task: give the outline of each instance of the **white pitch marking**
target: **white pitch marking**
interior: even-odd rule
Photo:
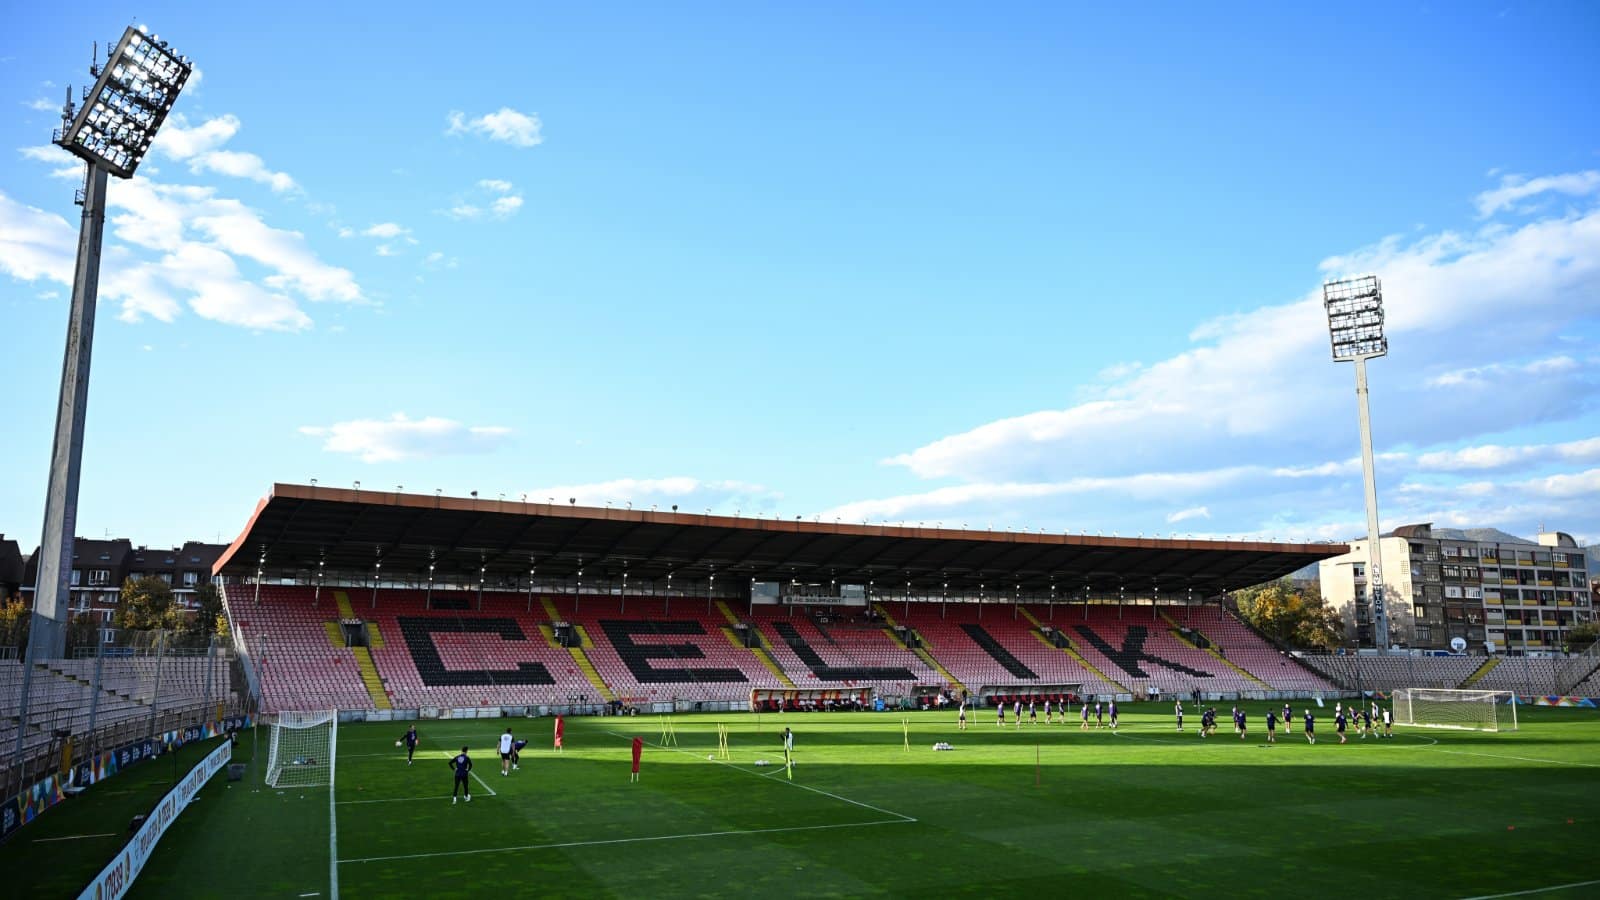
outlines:
[[[475,780],[482,786],[489,796],[496,796],[496,792],[479,776],[475,770],[470,771],[470,773]]]
[[[1600,885],[1600,880],[1589,880],[1591,881],[1578,882],[1524,890],[1490,895],[1481,895],[1463,899],[1466,900],[1496,900],[1496,898],[1504,898],[1529,895],[1589,886]]]
[[[1438,752],[1459,755],[1465,755],[1489,758],[1534,762],[1568,766],[1600,768],[1597,764],[1507,755],[1455,750],[1429,747],[1423,749],[1434,749]],[[1514,896],[1512,895],[1496,895],[1500,896]]]
[[[347,859],[338,861],[345,864],[380,862],[439,857],[582,847],[714,837],[797,832],[914,823],[915,819],[902,818],[851,823],[720,831],[554,843],[389,856]]]
[[[907,822],[917,822],[915,818],[825,791],[814,787],[791,781],[780,782],[785,784],[886,815],[895,816]],[[716,763],[760,778],[765,778],[774,773],[760,773],[722,760],[710,760]],[[696,753],[672,747],[659,748],[698,758]],[[615,732],[606,733],[625,738],[628,736]]]
[[[435,796],[370,799],[337,801],[340,805],[355,804],[366,804],[396,802],[431,801],[436,801],[451,798],[441,795]]]
[[[101,833],[99,834],[93,834],[75,835],[59,837],[38,839],[33,840],[34,843],[50,842],[109,837],[117,836],[117,833]]]

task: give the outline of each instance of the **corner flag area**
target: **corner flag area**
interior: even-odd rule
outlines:
[[[423,720],[414,765],[395,744],[404,723],[341,725],[332,802],[327,788],[264,787],[247,737],[235,757],[252,767],[243,782],[214,779],[158,846],[131,895],[153,897],[193,894],[199,885],[234,896],[349,897],[884,895],[941,896],[967,891],[1070,890],[1121,896],[1403,895],[1416,897],[1591,896],[1600,886],[1574,851],[1600,840],[1600,722],[1590,710],[1525,708],[1522,731],[1496,734],[1403,728],[1393,737],[1305,743],[1294,733],[1274,746],[1224,729],[1207,739],[1142,706],[1123,715],[1121,727],[1080,731],[1078,723],[958,728],[954,714],[903,716],[871,713],[677,716],[672,723],[677,744],[663,748],[654,716],[568,718],[564,751],[523,749],[519,768],[502,777],[495,740],[508,724],[520,735],[548,731],[549,719]],[[0,862],[28,895],[70,895],[116,850],[122,806],[138,806],[126,793],[91,791],[37,822],[0,850]],[[474,762],[471,803],[451,804],[452,759],[466,745]],[[794,730],[793,781],[784,776],[783,728]],[[630,782],[633,737],[645,739],[638,783]],[[117,791],[165,789],[147,778],[115,785]]]

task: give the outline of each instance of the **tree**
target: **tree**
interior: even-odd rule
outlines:
[[[1339,616],[1326,603],[1315,588],[1298,586],[1286,578],[1281,580],[1233,592],[1233,599],[1242,618],[1258,630],[1278,642],[1301,648],[1338,646],[1342,630]]]
[[[160,578],[151,576],[136,580],[130,579],[123,584],[115,621],[118,627],[131,630],[175,629],[182,624],[183,614],[174,601],[173,593],[170,586]]]
[[[84,648],[93,650],[97,645],[101,620],[98,615],[85,612],[72,617],[67,627],[66,647],[69,655],[76,649]]]
[[[1573,652],[1581,652],[1600,640],[1600,626],[1593,622],[1585,622],[1577,625],[1568,632],[1569,649]]]
[[[226,638],[228,633],[221,593],[213,583],[205,583],[196,589],[196,599],[197,607],[193,616],[188,618],[183,627],[186,636],[206,641],[214,634]]]
[[[19,597],[0,600],[0,647],[15,647],[20,655],[26,644],[31,624],[32,608]]]

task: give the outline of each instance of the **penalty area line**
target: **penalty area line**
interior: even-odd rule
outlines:
[[[497,796],[496,792],[479,776],[475,770],[469,772],[475,780],[482,786],[489,796]]]
[[[1445,749],[1441,747],[1427,747],[1422,749],[1431,749],[1437,752],[1497,759],[1502,759],[1551,764],[1556,765],[1595,768],[1600,768],[1597,764],[1508,755]],[[1496,896],[1517,896],[1513,894],[1495,895]],[[1586,884],[1595,884],[1600,882],[1587,882]]]
[[[893,811],[881,808],[807,785],[791,781],[779,782],[788,785],[882,814],[896,817],[907,822],[917,822],[915,818]],[[759,773],[723,760],[709,760],[721,765],[760,778],[768,778],[771,773]],[[657,749],[664,749],[699,759],[696,753],[673,747],[657,747]],[[606,732],[618,737],[627,738],[628,736],[612,731]]]
[[[902,818],[866,822],[717,831],[582,841],[574,841],[492,848],[346,859],[338,861],[342,864],[352,864],[499,853],[572,848],[717,837],[786,833],[900,824],[908,824],[916,820]]]

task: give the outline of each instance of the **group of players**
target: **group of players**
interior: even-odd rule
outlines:
[[[1347,707],[1340,701],[1336,701],[1334,721],[1339,743],[1347,743],[1347,732],[1351,727],[1363,740],[1369,737],[1380,739],[1393,737],[1393,713],[1391,707],[1381,707],[1374,699],[1366,709],[1359,709],[1354,705]],[[1281,720],[1275,710],[1269,709],[1266,715],[1266,743],[1276,743],[1277,724],[1282,723],[1285,733],[1292,732],[1293,713],[1290,704],[1283,705]],[[1208,707],[1201,713],[1201,722],[1198,732],[1201,738],[1215,736],[1217,714],[1214,707]],[[1246,739],[1248,731],[1248,716],[1243,708],[1235,706],[1232,711],[1235,732],[1241,740]],[[1303,732],[1309,744],[1316,744],[1316,717],[1309,707],[1303,711]],[[1177,730],[1183,731],[1184,710],[1181,701],[1175,701],[1174,708]]]
[[[454,785],[452,791],[452,804],[457,803],[458,797],[464,796],[465,801],[470,803],[472,799],[469,780],[474,765],[467,746],[462,746],[460,753],[451,758],[449,762],[454,774]],[[497,741],[502,764],[502,776],[509,776],[511,771],[520,769],[520,752],[527,746],[528,740],[515,738],[509,726]],[[420,738],[413,724],[396,744],[405,748],[408,767],[414,763],[414,757]]]
[[[1105,727],[1109,715],[1109,727],[1114,730],[1118,727],[1119,717],[1117,704],[1114,699],[1104,703],[1097,700],[1092,706],[1095,728]],[[1066,700],[1058,701],[1053,707],[1051,701],[1047,699],[1042,703],[1046,724],[1053,724],[1058,714],[1061,725],[1069,722],[1070,707]],[[1088,730],[1090,726],[1091,706],[1086,699],[1082,705],[1080,717],[1080,730]],[[1032,724],[1039,724],[1039,708],[1031,699],[1026,706],[1027,720]],[[1024,718],[1023,703],[1018,699],[1011,704],[1014,720],[1019,726]],[[962,700],[958,714],[958,730],[967,730],[967,703]],[[997,705],[997,727],[1004,727],[1006,723],[1007,704],[1002,702]]]
[[[1393,737],[1393,710],[1372,700],[1365,710],[1336,700],[1334,718],[1335,730],[1341,744],[1348,742],[1347,731],[1354,730],[1363,740],[1369,737],[1380,739]],[[1109,727],[1114,730],[1118,727],[1118,708],[1114,699],[1103,703],[1097,699],[1092,705],[1086,698],[1079,709],[1080,730],[1091,729],[1091,709],[1094,728],[1106,727],[1109,715]],[[1280,716],[1275,709],[1266,713],[1266,743],[1276,743],[1278,726],[1282,724],[1285,733],[1292,733],[1293,713],[1291,706],[1285,702]],[[1053,723],[1058,715],[1062,725],[1069,721],[1070,706],[1064,700],[1053,706],[1047,699],[1043,704],[1045,723]],[[1201,722],[1198,733],[1201,738],[1213,737],[1216,732],[1217,711],[1213,706],[1201,711]],[[1307,707],[1302,714],[1302,732],[1310,744],[1316,744],[1316,715]],[[1248,716],[1243,708],[1235,706],[1232,710],[1235,732],[1242,741],[1248,734]],[[1182,700],[1173,702],[1177,731],[1184,731],[1184,710]],[[1025,717],[1021,700],[1010,704],[1014,720],[1019,727]],[[1026,706],[1026,716],[1031,725],[1039,722],[1039,709],[1031,700]],[[968,723],[967,704],[963,700],[958,713],[958,728],[966,731]],[[1002,727],[1007,724],[1007,703],[997,705],[997,726]]]

